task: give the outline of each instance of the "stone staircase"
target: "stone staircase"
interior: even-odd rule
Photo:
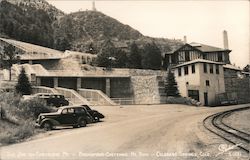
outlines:
[[[157,76],[158,86],[160,98],[160,103],[163,104],[161,103],[166,103],[166,98],[165,87],[165,83],[164,85],[165,81],[165,77],[161,76]]]
[[[118,105],[112,101],[108,96],[101,91],[100,90],[90,89],[85,89],[81,88],[82,89],[78,89],[77,93],[78,92],[81,96],[85,98],[89,101],[91,105]]]

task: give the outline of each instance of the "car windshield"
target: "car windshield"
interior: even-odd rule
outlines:
[[[92,109],[88,106],[86,105],[82,105],[87,109],[85,110],[90,110]]]

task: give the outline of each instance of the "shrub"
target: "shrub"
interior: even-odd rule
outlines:
[[[22,121],[22,125],[16,125],[6,122],[1,122],[3,123],[2,125],[4,126],[0,126],[2,128],[4,128],[3,132],[0,132],[0,143],[5,144],[9,144],[19,142],[24,139],[32,136],[35,132],[35,127],[31,120],[24,120],[26,121]]]
[[[51,109],[47,106],[46,105],[45,101],[41,101],[40,99],[35,99],[27,101],[22,101],[20,100],[20,96],[15,94],[12,92],[2,92],[4,93],[0,93],[0,106],[4,111],[4,119],[0,119],[0,144],[6,144],[15,143],[34,135],[34,133],[40,132],[40,130],[35,130],[35,125],[34,127],[35,122],[34,120],[40,113],[45,112],[49,112],[53,109],[51,107]]]
[[[51,112],[51,109],[47,106],[45,101],[37,98],[27,101],[20,102],[18,106],[22,112],[23,116],[29,118],[37,118],[37,116],[41,113],[46,113]]]

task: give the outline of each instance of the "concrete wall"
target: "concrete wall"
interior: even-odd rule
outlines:
[[[113,98],[132,98],[133,96],[133,91],[131,82],[130,77],[128,78],[111,78],[110,81],[111,90],[110,91],[110,97]]]
[[[225,77],[224,76],[225,82],[225,90],[228,94],[229,93],[235,92],[237,95],[238,99],[238,103],[250,103],[250,77],[243,77],[241,78],[237,76],[237,72],[239,71],[228,69],[224,69]]]

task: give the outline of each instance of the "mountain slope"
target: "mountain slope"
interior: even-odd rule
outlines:
[[[99,53],[103,46],[109,41],[113,43],[116,48],[128,49],[131,43],[136,42],[141,47],[148,43],[155,42],[160,48],[162,52],[167,52],[177,45],[178,46],[183,42],[167,39],[146,37],[136,30],[127,25],[125,25],[111,17],[107,16],[100,12],[90,11],[77,12],[69,14],[65,14],[44,0],[0,0],[0,36],[14,39],[60,50],[65,51],[63,50],[69,49],[77,51],[88,52],[91,47],[96,51],[92,53]]]
[[[66,15],[55,22],[53,26],[55,31],[55,35],[56,39],[57,39],[63,36],[65,38],[70,42],[73,49],[78,50],[86,50],[86,46],[87,46],[91,43],[97,44],[102,43],[101,41],[111,40],[116,41],[132,40],[136,40],[144,36],[140,32],[135,30],[129,26],[125,25],[114,19],[108,16],[107,16],[100,12],[92,11],[84,11],[82,12],[78,12]]]
[[[63,15],[63,13],[47,3],[46,1],[32,1],[28,3],[28,0],[21,1],[15,0],[10,0],[8,1],[4,0],[0,2],[0,32],[2,36],[11,38],[19,40],[26,42],[32,43],[48,47],[53,47],[54,42],[53,37],[54,30],[53,32],[52,24],[58,17]]]

